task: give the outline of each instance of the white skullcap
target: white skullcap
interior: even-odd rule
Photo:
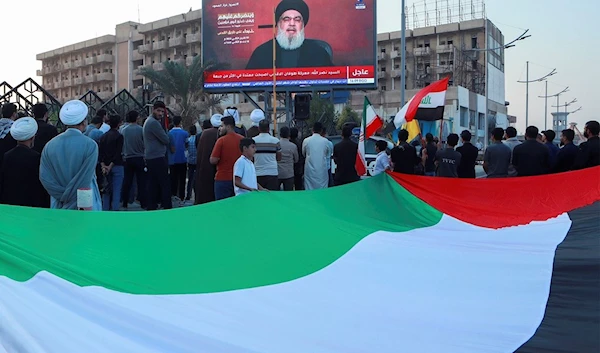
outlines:
[[[78,125],[85,120],[88,114],[88,106],[81,101],[77,100],[72,100],[65,103],[60,110],[59,117],[62,123],[67,126],[73,126]]]
[[[31,117],[25,117],[17,120],[13,123],[10,129],[11,136],[17,141],[25,141],[30,139],[35,136],[38,130],[38,125],[35,119]]]
[[[212,125],[212,126],[216,128],[220,127],[222,123],[221,120],[223,117],[223,115],[219,114],[213,114],[210,120]]]
[[[260,109],[256,109],[251,112],[250,118],[253,124],[251,125],[256,126],[258,126],[260,122],[261,121],[265,119],[265,117],[264,112]]]
[[[225,110],[225,112],[224,116],[231,116],[234,118],[235,122],[235,124],[238,124],[240,122],[240,118],[239,113],[237,109],[229,108]]]

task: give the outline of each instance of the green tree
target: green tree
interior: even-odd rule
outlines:
[[[346,123],[353,122],[359,125],[360,125],[360,119],[358,113],[353,110],[349,105],[346,105],[342,111],[338,119],[337,120],[336,127],[338,130],[342,130],[343,125]]]
[[[335,124],[336,116],[334,106],[330,99],[323,99],[318,93],[314,92],[310,104],[310,116],[307,122],[309,127],[311,129],[315,122],[320,121],[327,128]]]
[[[213,95],[204,91],[204,82],[205,72],[224,69],[226,65],[211,63],[202,64],[200,56],[196,56],[191,65],[187,66],[173,61],[165,61],[163,70],[155,70],[151,67],[145,67],[140,70],[140,74],[156,84],[165,96],[169,96],[174,98],[176,102],[176,106],[171,108],[178,114],[182,116],[184,126],[189,126],[194,123],[197,117],[202,113],[207,113],[213,108],[220,109],[219,106],[226,95],[222,94]]]

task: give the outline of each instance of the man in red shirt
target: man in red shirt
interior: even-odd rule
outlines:
[[[210,163],[216,165],[217,171],[215,177],[215,199],[220,200],[234,196],[234,179],[233,174],[234,164],[241,155],[240,148],[240,142],[244,137],[235,132],[235,120],[232,116],[227,116],[222,119],[222,128],[225,134],[218,139],[210,158]]]

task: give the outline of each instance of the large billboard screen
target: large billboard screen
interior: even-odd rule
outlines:
[[[270,91],[273,85],[273,55],[276,63],[276,83],[278,90],[287,89],[292,91],[324,89],[367,89],[376,88],[376,45],[375,0],[203,0],[202,31],[202,54],[204,63],[218,63],[225,66],[217,71],[206,72],[205,89],[211,91]],[[273,21],[276,21],[276,36],[273,29]],[[275,56],[272,50],[275,42]]]

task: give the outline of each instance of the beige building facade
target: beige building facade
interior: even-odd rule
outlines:
[[[79,98],[89,91],[94,91],[102,100],[107,100],[123,89],[130,91],[134,97],[141,97],[145,79],[139,74],[139,70],[146,66],[162,71],[164,61],[173,61],[190,64],[195,57],[201,55],[201,11],[197,10],[146,24],[128,22],[117,25],[114,35],[107,35],[38,54],[36,59],[42,62],[42,69],[37,71],[37,75],[42,77],[41,83],[46,90],[61,102]]]

